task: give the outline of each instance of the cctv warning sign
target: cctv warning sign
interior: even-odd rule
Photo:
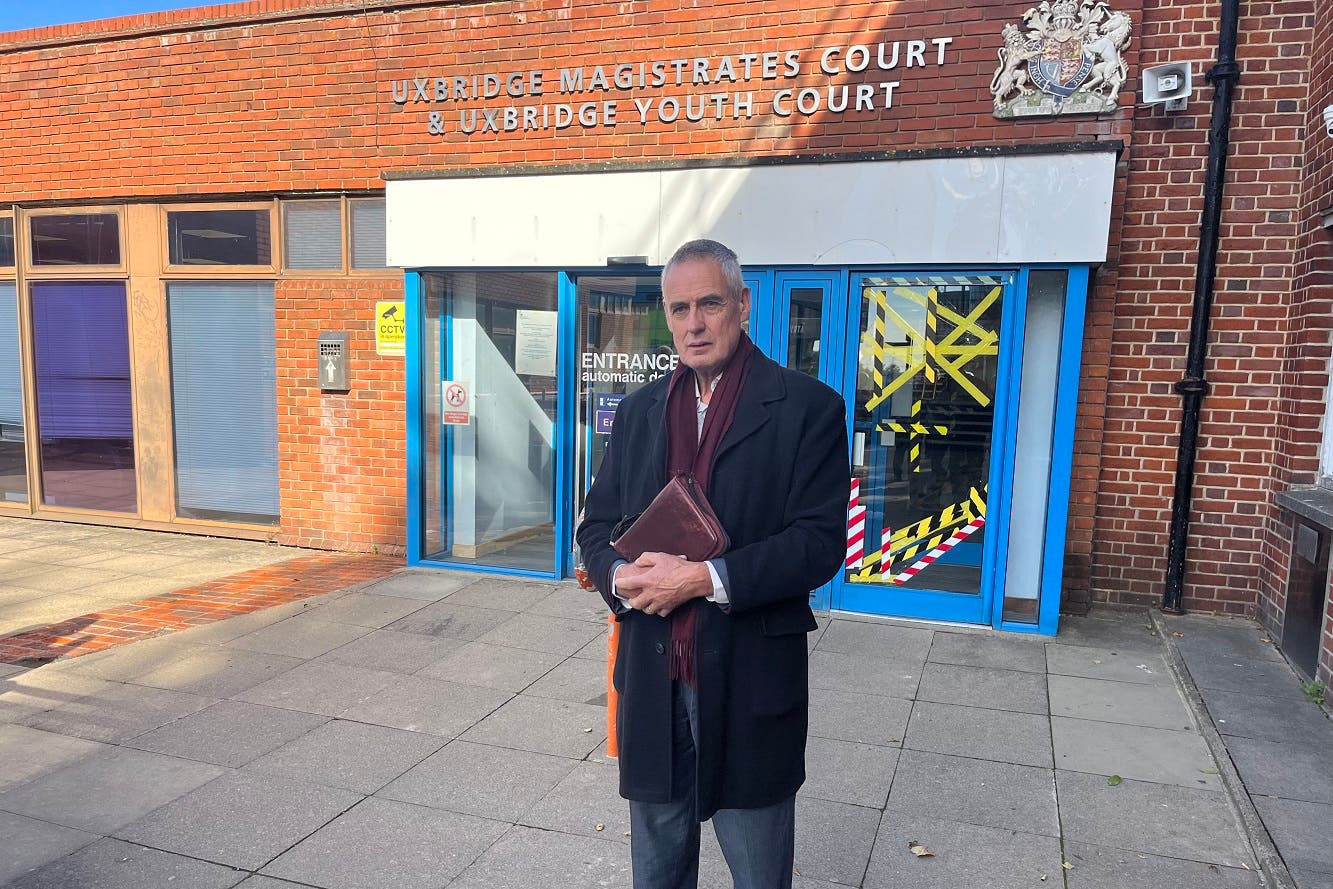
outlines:
[[[405,302],[376,302],[375,308],[376,350],[378,355],[387,356],[403,356],[405,352]]]

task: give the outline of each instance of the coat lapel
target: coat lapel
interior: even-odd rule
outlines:
[[[646,415],[651,444],[650,466],[658,468],[659,476],[654,481],[654,494],[666,482],[666,439],[664,417],[668,387],[662,386],[657,389],[652,401],[648,405]]]
[[[771,412],[770,404],[785,397],[785,387],[781,379],[778,365],[760,353],[756,352],[745,385],[740,394],[732,424],[726,433],[718,449],[715,459],[719,459],[728,451],[755,433],[769,421]]]

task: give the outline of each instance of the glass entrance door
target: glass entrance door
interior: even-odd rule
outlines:
[[[576,278],[578,317],[578,368],[575,482],[575,516],[581,512],[584,497],[599,468],[610,436],[612,420],[619,402],[628,394],[673,371],[677,360],[661,304],[660,277],[656,274],[635,275],[585,275]]]
[[[420,275],[422,303],[420,374],[423,515],[418,550],[422,561],[551,577],[559,576],[562,560],[559,549],[561,459],[557,446],[561,417],[558,389],[559,370],[558,277],[552,272],[427,272]]]
[[[998,401],[1004,381],[1000,361],[1001,327],[1009,278],[990,275],[907,276],[852,274],[847,305],[854,307],[849,334],[846,388],[850,395],[852,463],[849,522],[861,526],[859,539],[850,534],[845,571],[834,593],[834,607],[846,610],[988,623],[992,555],[986,528],[990,492],[998,486],[998,464],[993,451]]]

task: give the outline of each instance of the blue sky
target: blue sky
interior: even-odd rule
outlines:
[[[204,5],[208,5],[209,0],[48,0],[44,2],[29,0],[0,0],[0,32],[57,24],[79,22],[112,17]]]

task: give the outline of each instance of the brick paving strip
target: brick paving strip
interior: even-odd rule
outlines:
[[[141,601],[64,620],[58,623],[0,638],[0,664],[36,665],[58,658],[72,658],[173,631],[199,626],[270,607],[294,602],[386,576],[403,565],[401,560],[384,556],[335,553],[320,553],[234,574]]]

